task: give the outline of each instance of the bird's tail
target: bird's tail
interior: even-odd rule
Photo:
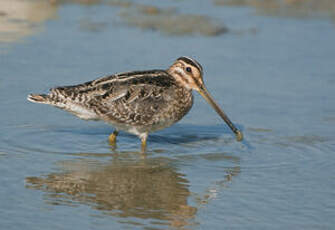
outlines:
[[[27,100],[28,100],[35,103],[49,104],[51,103],[49,95],[43,94],[29,94],[27,98]]]
[[[47,94],[29,94],[27,98],[30,101],[36,103],[48,104],[67,111],[77,116],[82,119],[89,120],[95,120],[100,119],[98,118],[96,112],[91,110],[92,109],[88,108],[84,105],[72,100],[71,98],[67,97],[64,96],[64,90],[63,92],[61,88],[54,88],[56,89],[51,89],[51,93]]]

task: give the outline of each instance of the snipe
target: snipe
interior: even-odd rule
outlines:
[[[192,90],[198,91],[223,119],[235,134],[237,141],[241,141],[243,138],[242,132],[237,129],[213,99],[205,87],[203,80],[203,68],[198,62],[189,57],[180,57],[166,70],[135,71],[115,74],[110,76],[106,76],[95,80],[78,85],[59,87],[51,89],[49,94],[32,94],[27,97],[29,101],[51,105],[67,111],[85,120],[102,120],[114,126],[115,130],[109,137],[110,143],[115,144],[119,129],[136,135],[142,140],[142,149],[146,148],[146,141],[149,133],[168,127],[179,121],[191,109],[193,102]]]

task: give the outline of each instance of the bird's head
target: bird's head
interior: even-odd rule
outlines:
[[[176,79],[176,81],[184,87],[190,90],[192,89],[198,91],[204,86],[203,79],[203,70],[201,65],[195,60],[189,57],[180,57],[171,65],[167,71],[171,75]]]
[[[175,78],[176,82],[177,82],[185,88],[189,90],[195,90],[199,92],[199,93],[215,110],[227,124],[235,134],[238,141],[240,141],[244,138],[242,132],[238,130],[223,111],[214,100],[206,88],[203,81],[203,69],[201,65],[195,60],[189,57],[184,56],[179,58],[169,67],[167,71],[171,76]]]

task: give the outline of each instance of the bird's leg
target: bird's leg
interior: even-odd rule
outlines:
[[[145,133],[140,135],[141,141],[141,148],[142,152],[145,152],[146,150],[147,145],[147,141],[148,133]]]
[[[112,145],[115,145],[116,143],[116,139],[119,132],[117,130],[113,130],[115,131],[110,135],[108,139],[109,139],[109,143]]]

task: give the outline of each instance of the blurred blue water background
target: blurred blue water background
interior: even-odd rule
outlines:
[[[44,1],[3,0],[0,4],[0,211],[0,229],[223,229],[332,229],[335,223],[335,128],[335,31],[334,22],[335,6],[333,1],[293,0],[195,1],[122,1],[60,0]],[[82,121],[62,111],[46,106],[29,103],[26,99],[28,93],[42,93],[55,86],[77,84],[108,74],[132,70],[166,68],[177,58],[184,55],[194,57],[204,68],[206,85],[220,105],[245,135],[244,143],[237,143],[227,127],[205,101],[195,93],[195,105],[189,114],[175,126],[150,135],[147,156],[140,155],[140,141],[135,137],[122,132],[116,149],[108,145],[107,138],[114,128],[102,123]]]

